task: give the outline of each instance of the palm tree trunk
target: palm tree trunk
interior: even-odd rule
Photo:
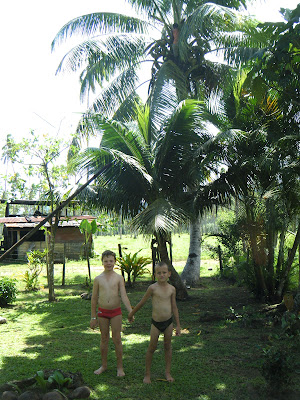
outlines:
[[[266,284],[268,291],[269,295],[272,297],[274,294],[275,283],[274,274],[274,267],[275,251],[277,232],[270,228],[268,233],[267,234],[267,247],[268,253],[267,251],[268,256],[267,265]]]
[[[182,279],[184,283],[190,286],[194,286],[199,283],[200,277],[201,252],[201,237],[202,239],[201,230],[200,217],[195,220],[196,221],[191,221],[190,226],[190,235],[189,254],[185,266],[181,275],[181,279]]]
[[[262,252],[258,245],[257,240],[258,240],[255,227],[250,227],[249,232],[251,248],[252,257],[254,270],[256,281],[256,291],[259,296],[262,295],[267,297],[268,293],[264,275],[262,267],[264,262],[264,257],[262,257]]]
[[[284,247],[286,231],[286,228],[283,228],[280,234],[279,245],[279,249],[277,259],[276,270],[276,274],[277,278],[279,278],[282,267],[284,260]]]
[[[169,279],[171,284],[176,288],[176,298],[179,300],[185,300],[189,297],[188,296],[187,290],[184,284],[179,275],[173,266],[170,259],[167,248],[167,242],[166,238],[164,234],[156,233],[155,235],[157,243],[158,251],[160,258],[160,260],[164,262],[169,268],[171,272],[171,275]]]
[[[292,248],[289,254],[286,264],[284,273],[279,283],[276,293],[277,299],[281,299],[283,294],[283,290],[288,276],[290,272],[295,256],[298,247],[300,242],[300,223],[299,221],[297,231]]]

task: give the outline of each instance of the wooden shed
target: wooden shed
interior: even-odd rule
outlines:
[[[90,222],[97,217],[89,215],[70,215],[70,208],[67,210],[63,210],[63,216],[61,216],[56,235],[55,246],[55,262],[62,262],[64,258],[73,259],[78,259],[84,255],[84,236],[80,231],[79,226],[82,220],[86,219]],[[44,219],[46,215],[33,215],[29,216],[13,215],[7,215],[4,217],[0,218],[0,235],[2,234],[3,239],[0,244],[0,252],[3,253],[17,242]],[[15,249],[10,258],[23,260],[27,258],[26,253],[32,250],[39,250],[43,251],[46,247],[46,237],[44,229],[40,229],[27,240]],[[14,201],[14,204],[22,204],[24,207],[24,201]],[[27,201],[31,206],[33,202],[35,206],[38,202]],[[36,208],[35,214],[43,214]],[[49,228],[48,221],[43,227]],[[11,213],[6,210],[6,215]]]

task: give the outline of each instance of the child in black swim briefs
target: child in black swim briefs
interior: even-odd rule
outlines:
[[[164,333],[164,342],[165,360],[166,364],[165,369],[165,373],[166,379],[170,382],[175,381],[171,375],[171,366],[172,352],[171,341],[173,329],[173,315],[176,323],[176,335],[180,335],[181,330],[180,325],[178,309],[176,303],[176,291],[174,287],[167,282],[171,274],[166,264],[162,262],[155,265],[155,275],[157,282],[149,286],[145,294],[142,299],[132,311],[128,315],[128,319],[132,320],[133,316],[146,302],[151,296],[152,300],[152,321],[150,335],[150,341],[146,356],[146,368],[145,372],[144,383],[151,383],[151,365],[154,351],[156,350],[158,340],[160,333]]]

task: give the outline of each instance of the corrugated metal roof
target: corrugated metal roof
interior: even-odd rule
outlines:
[[[46,218],[39,216],[32,216],[28,217],[4,217],[0,218],[0,224],[4,224],[8,228],[32,228],[39,224],[39,223]],[[83,216],[79,216],[61,217],[59,224],[59,227],[78,227],[83,219],[87,219],[90,222],[97,218],[89,215],[85,215]],[[44,224],[45,227],[49,227],[49,221]]]

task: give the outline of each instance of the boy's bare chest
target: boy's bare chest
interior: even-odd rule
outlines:
[[[172,291],[168,288],[164,288],[158,287],[156,288],[155,288],[153,292],[153,296],[152,297],[158,301],[165,301],[170,300]]]
[[[103,290],[107,290],[109,291],[118,289],[118,285],[119,281],[116,276],[108,276],[110,277],[103,276],[99,281],[99,288]]]

